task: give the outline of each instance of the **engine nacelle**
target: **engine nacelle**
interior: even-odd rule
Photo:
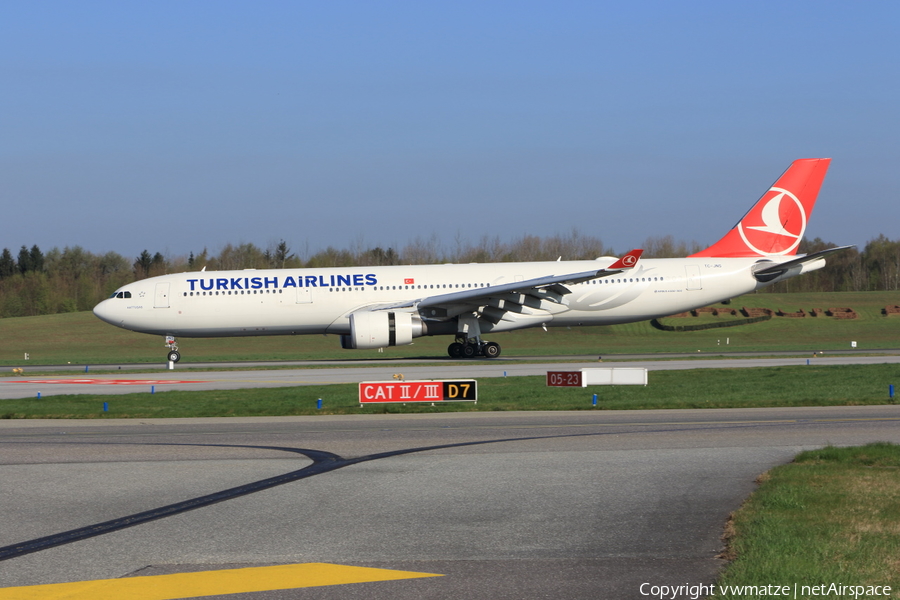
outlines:
[[[373,311],[363,311],[350,314],[350,323],[351,333],[341,335],[341,347],[347,349],[371,349],[410,344],[413,338],[421,336],[423,332],[422,322],[409,312]]]

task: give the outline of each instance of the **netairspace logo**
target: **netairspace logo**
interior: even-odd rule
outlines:
[[[655,585],[644,582],[640,587],[640,595],[664,600],[673,600],[684,598],[695,600],[714,595],[721,597],[736,598],[778,597],[795,599],[812,597],[849,598],[853,599],[890,597],[892,591],[892,586],[874,585],[846,585],[842,583],[836,583],[813,585],[803,585],[795,583],[791,585],[781,585],[771,584],[765,585],[719,586],[712,584]]]

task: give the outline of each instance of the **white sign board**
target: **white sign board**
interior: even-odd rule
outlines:
[[[648,372],[646,368],[586,368],[582,370],[582,387],[593,385],[648,385]]]

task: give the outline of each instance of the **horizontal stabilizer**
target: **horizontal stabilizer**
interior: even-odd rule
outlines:
[[[753,274],[756,279],[762,282],[769,281],[783,274],[792,268],[821,259],[827,255],[854,247],[853,245],[844,246],[826,249],[821,251],[806,255],[781,263],[775,263],[754,271]]]

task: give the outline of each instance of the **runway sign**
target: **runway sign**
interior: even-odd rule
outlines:
[[[581,371],[547,371],[547,386],[554,387],[584,387],[582,373]]]
[[[593,385],[648,385],[647,368],[586,368],[579,371],[547,371],[547,386],[554,387],[585,387]]]
[[[587,368],[582,370],[583,374],[583,384],[585,387],[589,385],[642,385],[646,386],[648,383],[648,370],[645,368],[618,368]]]
[[[397,381],[385,381],[363,382],[359,383],[359,404],[380,403],[437,402],[445,402],[468,401],[477,402],[477,382],[473,380],[458,380],[446,381],[424,380],[401,380]]]

